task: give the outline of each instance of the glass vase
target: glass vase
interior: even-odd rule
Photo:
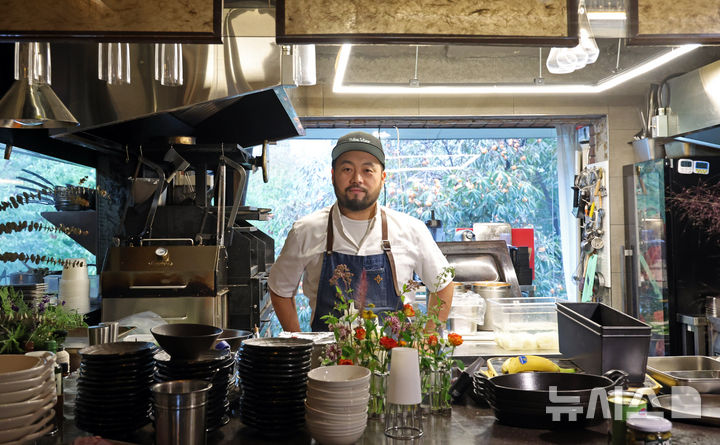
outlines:
[[[432,414],[446,416],[450,416],[452,411],[451,406],[451,400],[450,391],[452,376],[451,368],[446,366],[441,365],[436,369],[431,369],[429,378],[430,396],[430,410]]]
[[[430,367],[421,367],[420,371],[421,385],[421,398],[420,411],[423,416],[426,416],[431,413],[431,398],[433,375],[434,370]]]
[[[370,380],[370,386],[369,390],[370,394],[368,409],[368,419],[383,419],[385,412],[387,385],[387,380],[389,373],[385,372],[373,371]]]

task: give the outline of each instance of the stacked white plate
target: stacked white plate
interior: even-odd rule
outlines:
[[[55,355],[48,352],[32,355],[0,355],[0,445],[25,443],[39,438],[51,431],[54,427],[55,412],[53,408],[56,402],[56,392],[54,368]]]
[[[307,427],[311,435],[319,442],[325,445],[341,445],[355,443],[363,435],[367,422],[367,413],[369,398],[369,382],[371,373],[367,368],[349,365],[317,367],[308,373],[307,392],[305,405],[306,411],[305,419]]]

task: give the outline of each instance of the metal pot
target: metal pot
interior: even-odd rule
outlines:
[[[493,281],[482,281],[472,283],[471,290],[485,299],[485,315],[482,330],[494,330],[494,322],[491,305],[489,300],[492,298],[506,298],[511,296],[511,288],[509,283]]]
[[[577,374],[546,372],[533,372],[502,375],[490,378],[479,372],[474,375],[475,383],[482,386],[482,391],[488,403],[495,413],[496,418],[503,423],[519,426],[549,427],[581,426],[602,418],[603,409],[597,402],[606,402],[608,391],[618,386],[622,387],[626,383],[628,374],[619,370],[610,370],[602,376],[587,374]],[[599,398],[593,396],[593,391],[602,391]],[[588,411],[591,403],[595,404],[592,415]]]

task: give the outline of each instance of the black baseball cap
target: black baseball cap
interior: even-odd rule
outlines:
[[[381,164],[385,167],[385,155],[380,140],[374,136],[366,132],[356,131],[347,134],[339,138],[336,145],[332,151],[332,160],[333,164],[340,155],[349,151],[364,151],[376,157]]]

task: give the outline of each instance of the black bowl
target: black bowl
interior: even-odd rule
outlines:
[[[216,345],[220,341],[226,341],[230,346],[231,351],[237,351],[242,345],[243,340],[249,339],[253,336],[252,332],[246,330],[230,329],[224,329],[220,335],[215,342]]]
[[[197,358],[204,352],[210,349],[216,338],[222,333],[222,329],[213,326],[200,324],[167,324],[156,326],[151,329],[152,334],[162,348],[174,359],[183,359],[188,360]]]

